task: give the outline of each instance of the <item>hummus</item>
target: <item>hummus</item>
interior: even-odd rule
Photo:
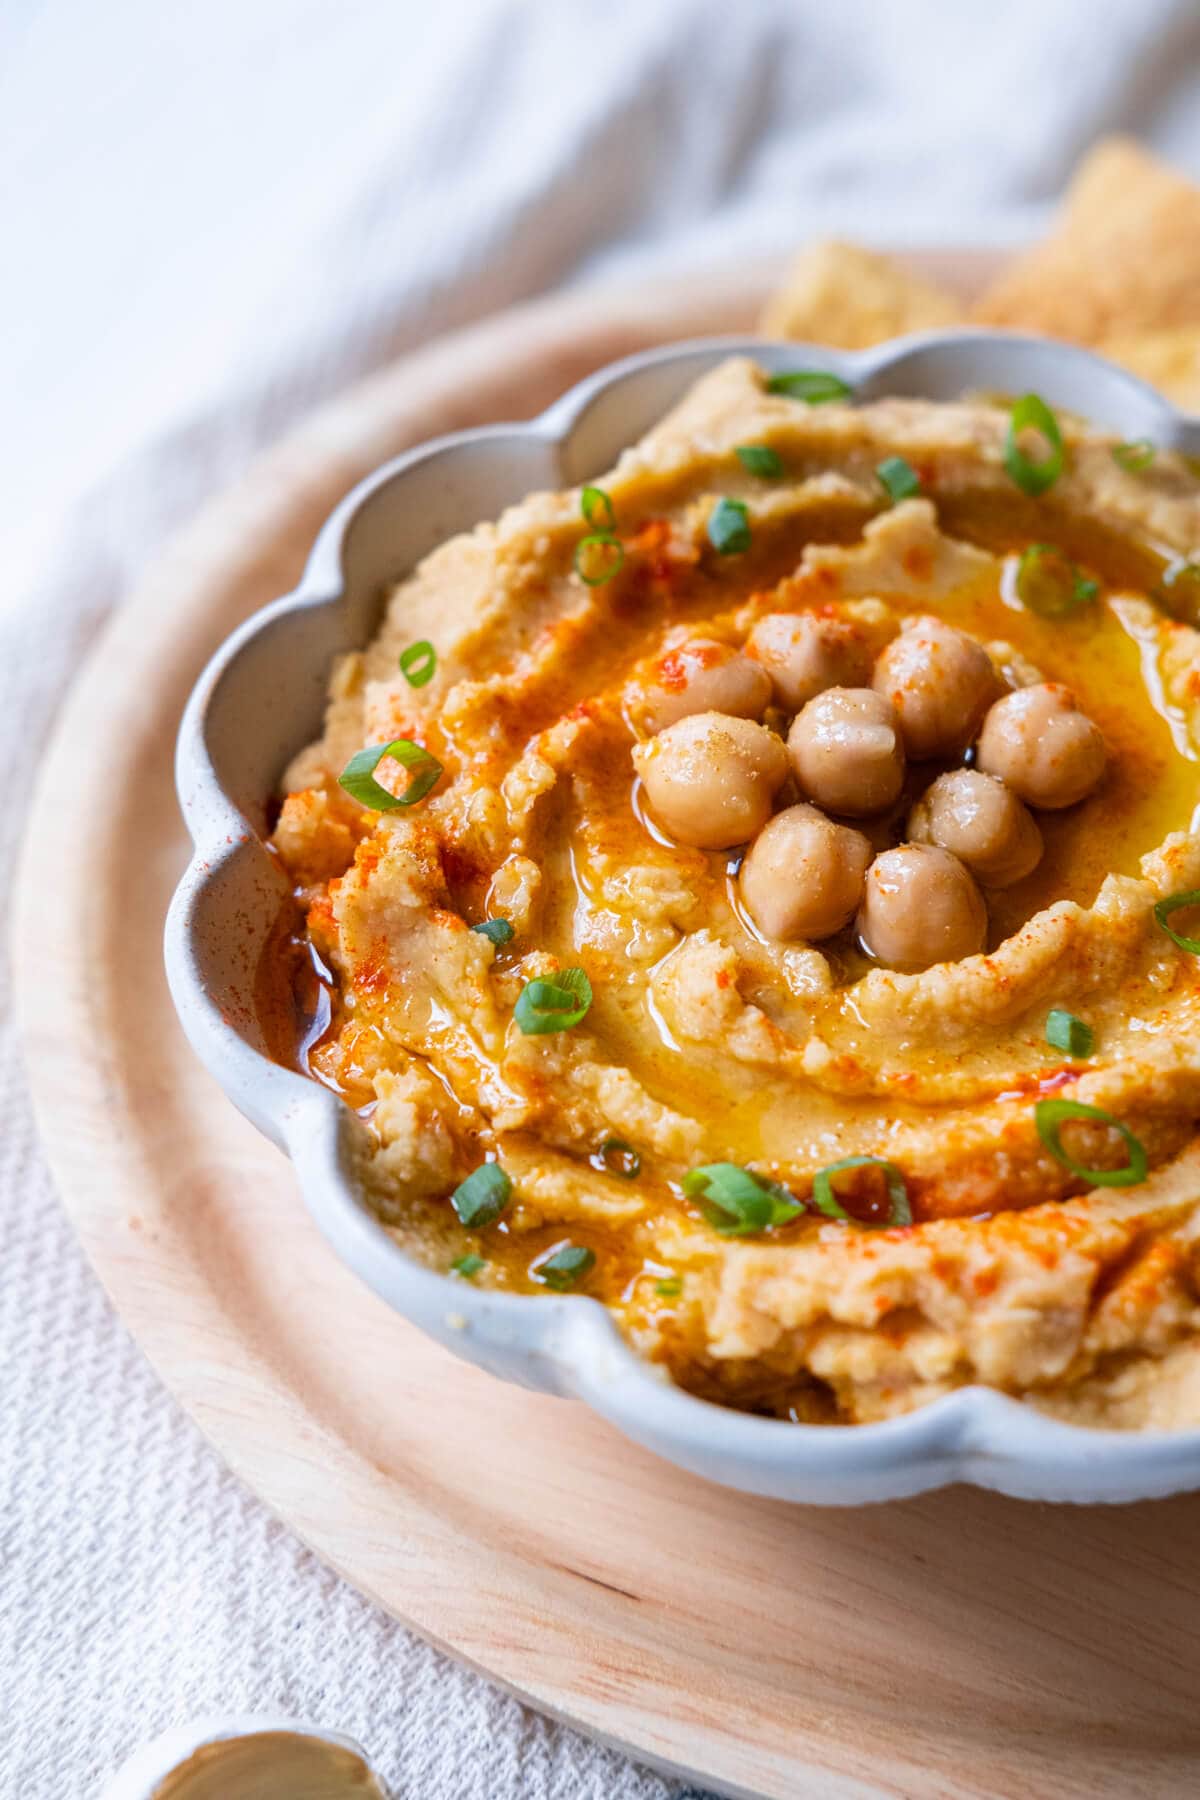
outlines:
[[[364,1119],[362,1181],[378,1212],[409,1251],[460,1278],[509,1291],[581,1291],[605,1302],[633,1346],[693,1393],[799,1421],[860,1422],[901,1413],[969,1381],[994,1385],[1070,1420],[1125,1427],[1200,1424],[1200,959],[1183,945],[1200,914],[1159,905],[1200,887],[1200,646],[1188,554],[1200,541],[1200,482],[1171,454],[1114,456],[1114,439],[1066,418],[1062,470],[1036,494],[1014,477],[1007,403],[805,403],[738,359],[708,376],[592,490],[538,495],[439,549],[390,594],[377,640],[333,670],[325,734],[290,767],[274,840],[302,907],[304,1065]],[[797,718],[813,702],[773,669],[757,624],[776,615],[831,621],[874,772],[821,809],[820,742]],[[1082,799],[1060,786],[1043,715],[1020,754],[1051,780],[1025,805],[1018,773],[992,755],[997,705],[1037,689],[1092,736]],[[933,831],[932,783],[962,769],[1021,818],[1014,854],[969,873]],[[964,655],[972,694],[928,736],[889,677],[944,623]],[[748,809],[714,821],[717,800],[674,814],[661,760],[675,743],[683,782],[708,779],[716,742],[747,758]],[[890,853],[953,865],[955,914],[939,939],[942,889],[880,925]],[[813,839],[825,910],[798,910],[781,826],[774,861],[758,834],[790,807]],[[710,689],[701,718],[681,700],[707,661],[739,677]],[[1049,601],[1036,580],[1044,555],[1070,590]],[[406,739],[409,765],[361,752]]]

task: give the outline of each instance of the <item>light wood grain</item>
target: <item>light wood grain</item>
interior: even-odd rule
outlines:
[[[112,625],[68,702],[43,774],[21,876],[15,950],[28,1063],[47,1148],[69,1214],[117,1309],[166,1382],[236,1471],[320,1554],[396,1616],[544,1709],[705,1785],[766,1800],[900,1796],[1005,1800],[1184,1795],[1200,1776],[1199,1504],[1189,1498],[1118,1510],[1034,1507],[963,1489],[857,1512],[798,1508],[736,1496],[684,1475],[630,1445],[580,1407],[500,1385],[421,1338],[339,1266],[306,1217],[286,1163],[236,1115],[188,1052],[170,1010],[158,953],[165,903],[187,853],[170,783],[170,748],[182,702],[203,660],[239,618],[293,583],[319,522],[345,488],[380,459],[435,431],[535,410],[593,366],[652,341],[748,324],[763,282],[753,273],[605,296],[572,295],[511,314],[407,359],[321,413],[181,537]]]

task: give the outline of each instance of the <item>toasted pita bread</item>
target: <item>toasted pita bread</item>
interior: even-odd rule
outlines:
[[[817,242],[800,253],[781,288],[770,297],[761,315],[760,328],[765,335],[852,349],[865,347],[908,332],[964,323],[963,308],[954,297],[883,256],[842,242]]]
[[[1153,385],[1177,405],[1188,411],[1200,413],[1200,324],[1157,332],[1118,337],[1104,342],[1099,347],[1103,353]]]
[[[1116,137],[1101,142],[1080,166],[1069,189],[1057,231],[1050,238],[1014,260],[973,309],[974,320],[990,325],[1036,330],[1094,345],[1129,335],[1200,324],[1200,189],[1131,139]]]

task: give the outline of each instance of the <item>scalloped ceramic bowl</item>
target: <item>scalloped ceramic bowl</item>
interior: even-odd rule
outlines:
[[[308,1208],[335,1251],[391,1306],[454,1351],[506,1379],[582,1400],[635,1440],[691,1471],[749,1492],[797,1501],[848,1504],[905,1496],[958,1480],[1041,1500],[1123,1501],[1200,1487],[1200,1431],[1131,1434],[1074,1428],[990,1389],[965,1387],[907,1416],[872,1425],[808,1427],[734,1412],[689,1396],[629,1350],[602,1304],[586,1297],[495,1295],[429,1271],[399,1249],[365,1203],[352,1172],[358,1118],[329,1090],[268,1060],[253,1006],[255,963],[285,895],[284,877],[263,846],[267,803],[290,756],[319,733],[330,661],[373,635],[383,589],[443,540],[536,490],[577,484],[607,468],[706,370],[730,354],[750,354],[771,371],[800,365],[834,370],[863,398],[894,394],[952,401],[966,390],[1032,391],[1121,433],[1200,455],[1200,421],[1185,419],[1143,383],[1081,349],[1008,334],[959,332],[918,335],[855,355],[740,338],[695,341],[636,356],[592,375],[531,423],[470,430],[434,441],[386,464],[352,490],[321,530],[297,591],[260,611],[229,639],[204,671],[187,707],[178,744],[177,785],[196,853],[176,892],[166,927],[166,962],[175,1005],[195,1051],[239,1109],[293,1159]]]

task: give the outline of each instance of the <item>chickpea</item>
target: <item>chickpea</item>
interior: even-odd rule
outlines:
[[[855,829],[835,823],[815,808],[801,803],[776,814],[764,827],[749,848],[739,874],[739,888],[747,911],[765,936],[779,940],[820,940],[843,928],[854,915],[862,897],[864,876],[872,854],[868,839]]]
[[[814,697],[794,719],[788,737],[788,751],[800,788],[814,802],[832,812],[857,817],[885,810],[897,798],[903,782],[905,762],[897,718],[889,702],[870,688],[833,687]]]
[[[705,712],[719,712],[733,716],[760,719],[771,699],[771,680],[763,666],[730,646],[710,639],[696,638],[660,657],[648,682],[630,684],[626,697],[629,711],[641,728],[652,734],[687,716]]]
[[[1043,683],[1013,691],[996,702],[986,715],[977,748],[977,767],[1005,781],[1027,804],[1051,811],[1075,805],[1096,787],[1104,774],[1107,758],[1106,742],[1097,726],[1078,709],[1072,691],[1057,683]]]
[[[908,843],[877,856],[866,873],[864,898],[857,919],[858,934],[867,950],[881,962],[899,970],[918,971],[940,962],[960,960],[984,949],[987,921],[985,903],[970,873],[957,858],[939,847]]]
[[[960,754],[975,738],[986,710],[999,693],[1001,683],[984,648],[973,638],[932,616],[921,616],[907,622],[876,663],[873,681],[874,691],[890,700],[897,713],[907,755],[914,760]]]
[[[858,687],[870,679],[871,653],[862,630],[851,621],[827,615],[778,613],[766,616],[753,627],[746,645],[747,655],[758,660],[771,678],[778,703],[792,713],[798,710],[819,693],[834,686]]]
[[[957,857],[984,886],[1007,887],[1028,875],[1041,859],[1043,845],[1040,830],[1023,803],[1003,782],[976,769],[961,769],[942,774],[931,784],[910,815],[908,834],[913,843],[936,845]]]
[[[727,848],[748,841],[764,826],[771,813],[773,798],[788,773],[787,755],[781,740],[760,723],[709,711],[679,720],[633,751],[633,760],[654,813],[669,834],[682,843],[699,848]]]

